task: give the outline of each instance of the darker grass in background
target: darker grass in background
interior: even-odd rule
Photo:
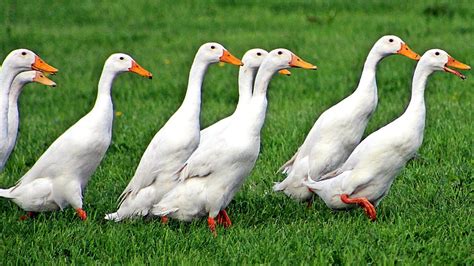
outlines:
[[[370,223],[361,210],[334,213],[318,200],[311,210],[271,190],[272,183],[284,177],[274,173],[296,150],[320,113],[350,93],[356,87],[364,60],[373,43],[383,34],[397,34],[419,53],[431,48],[442,48],[461,61],[473,65],[474,10],[470,1],[418,1],[408,3],[404,1],[157,1],[23,1],[0,0],[0,56],[18,47],[30,48],[61,71],[53,78],[59,85],[55,90],[30,84],[21,98],[21,126],[17,146],[0,180],[2,188],[13,185],[57,137],[92,107],[103,62],[113,52],[127,52],[154,74],[153,82],[131,74],[124,74],[116,80],[113,93],[115,109],[124,114],[115,118],[113,141],[105,159],[93,177],[84,196],[89,220],[83,223],[76,218],[72,210],[43,214],[33,221],[19,222],[18,217],[23,213],[14,203],[0,199],[0,255],[2,264],[90,262],[119,263],[269,263],[333,263],[424,264],[429,263],[472,264],[474,240],[472,235],[473,215],[472,149],[473,145],[472,76],[463,82],[452,75],[437,73],[430,79],[426,93],[428,114],[425,140],[417,160],[411,161],[396,180],[389,195],[378,208],[378,222]],[[269,106],[266,123],[262,133],[262,151],[254,170],[228,209],[235,226],[228,230],[218,229],[218,239],[211,236],[203,220],[189,224],[172,221],[166,227],[153,220],[138,220],[117,224],[105,222],[102,215],[115,209],[117,198],[133,174],[142,153],[155,133],[178,107],[184,95],[188,72],[196,49],[206,41],[218,41],[240,57],[248,49],[259,47],[269,50],[280,47],[288,48],[319,67],[318,72],[294,70],[291,77],[274,77],[269,92]],[[384,59],[378,70],[379,106],[367,129],[367,135],[394,119],[403,111],[409,100],[411,78],[415,62],[400,56]],[[205,81],[203,95],[202,125],[206,126],[232,112],[237,100],[237,67],[211,67]]]

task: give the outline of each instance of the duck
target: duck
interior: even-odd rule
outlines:
[[[33,70],[29,71],[22,72],[16,76],[12,83],[10,90],[9,98],[8,115],[8,142],[6,155],[0,163],[0,168],[3,169],[15,145],[17,137],[19,124],[19,120],[18,99],[23,90],[23,87],[29,83],[35,82],[41,84],[52,87],[56,87],[56,83],[47,77],[40,71]]]
[[[179,172],[179,183],[169,192],[163,198],[152,210],[153,215],[169,217],[183,221],[189,221],[207,216],[209,229],[216,236],[216,223],[215,218],[226,227],[230,227],[232,223],[225,209],[241,186],[245,179],[250,173],[254,166],[260,150],[260,132],[265,120],[267,105],[267,99],[266,95],[268,86],[274,74],[279,70],[294,67],[300,67],[306,69],[316,69],[316,66],[306,62],[287,49],[280,48],[272,51],[265,57],[256,75],[253,93],[250,101],[245,107],[238,110],[226,128],[219,133],[209,144],[197,149],[186,162]]]
[[[197,147],[200,139],[201,87],[206,73],[210,65],[221,62],[239,66],[243,63],[220,44],[213,41],[202,45],[198,50],[193,61],[189,75],[187,91],[184,100],[179,108],[155,135],[146,149],[141,159],[134,175],[119,198],[119,205],[116,212],[105,215],[105,219],[118,222],[128,218],[147,216],[152,206],[158,202],[164,194],[168,192],[177,182],[176,174],[179,169]]]
[[[319,196],[329,208],[337,210],[353,208],[360,205],[365,211],[370,220],[375,221],[377,216],[375,208],[388,193],[395,178],[404,167],[408,160],[412,158],[422,144],[425,125],[426,110],[424,96],[425,89],[428,78],[434,71],[443,71],[454,74],[463,79],[466,77],[450,67],[467,70],[471,67],[456,60],[446,52],[440,49],[432,49],[425,52],[416,66],[413,77],[411,99],[403,114],[395,120],[371,134],[356,147],[347,160],[341,167],[325,175],[316,181],[309,177],[303,184]]]
[[[260,48],[254,48],[246,52],[242,58],[243,66],[240,67],[239,72],[238,84],[239,94],[238,102],[233,114],[220,120],[204,129],[200,133],[200,141],[199,146],[203,145],[214,138],[216,136],[224,129],[225,129],[230,122],[235,117],[235,113],[239,113],[239,110],[244,108],[251,101],[253,86],[256,74],[264,58],[268,55],[268,51]],[[291,72],[285,68],[277,72],[282,75],[290,76]]]
[[[85,187],[104,156],[110,144],[112,135],[112,127],[114,114],[111,93],[113,82],[120,73],[132,72],[151,79],[152,74],[139,65],[131,56],[123,53],[117,53],[111,55],[105,62],[98,86],[98,93],[93,109],[57,138],[41,156],[26,174],[13,187],[6,189],[0,189],[0,196],[11,200],[28,213],[26,216],[22,216],[21,219],[33,218],[38,212],[62,210],[70,205],[75,209],[78,217],[82,220],[87,220],[87,214],[83,207],[82,197]]]
[[[0,171],[3,170],[5,164],[10,154],[8,136],[8,112],[10,88],[15,77],[20,73],[26,71],[35,70],[47,72],[53,74],[59,72],[56,68],[48,64],[32,51],[27,49],[22,48],[11,51],[4,60],[0,69],[0,164]]]
[[[403,55],[414,60],[419,60],[420,56],[411,50],[401,38],[393,35],[387,35],[380,38],[373,46],[366,59],[358,86],[353,93],[321,114],[312,127],[303,143],[289,161],[284,164],[278,171],[286,175],[284,180],[274,184],[273,190],[277,192],[281,191],[291,198],[301,202],[307,202],[307,208],[311,207],[314,194],[303,185],[303,181],[308,175],[316,180],[325,174],[341,166],[360,141],[370,118],[376,109],[378,100],[376,78],[376,70],[379,63],[385,57],[396,54]]]

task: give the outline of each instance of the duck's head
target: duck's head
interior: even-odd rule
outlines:
[[[268,54],[268,51],[259,48],[255,48],[246,52],[242,58],[243,67],[250,69],[255,72],[256,72],[262,63],[264,59]],[[286,69],[282,69],[278,71],[279,74],[288,76],[292,73]]]
[[[36,70],[49,73],[54,75],[58,70],[45,62],[37,55],[33,52],[27,49],[17,49],[9,53],[9,54],[5,59],[2,65],[7,66],[12,69],[18,72],[26,71],[31,70]]]
[[[268,51],[259,48],[255,48],[250,50],[246,52],[242,58],[242,62],[244,67],[255,70],[257,70],[260,66],[263,61],[264,58],[268,55]]]
[[[52,87],[56,87],[56,83],[45,76],[42,72],[33,70],[34,71],[27,71],[19,73],[15,78],[14,82],[17,82],[21,84],[25,84],[33,82],[39,83],[48,86]]]
[[[374,48],[380,55],[385,56],[396,54],[400,54],[417,61],[420,59],[420,55],[411,50],[405,42],[400,38],[394,35],[387,35],[382,37],[375,43]]]
[[[104,68],[117,73],[132,72],[147,78],[152,79],[152,73],[151,73],[142,67],[130,56],[126,54],[122,53],[115,53],[110,56],[106,61]]]
[[[221,44],[214,42],[210,42],[202,45],[197,52],[196,57],[202,60],[211,64],[213,63],[222,62],[240,66],[244,65],[239,59],[234,56],[224,48]]]
[[[300,68],[312,70],[316,70],[317,68],[316,66],[310,63],[306,62],[292,52],[286,49],[282,48],[278,48],[271,51],[267,56],[265,60],[267,64],[271,64],[275,71],[278,71],[283,69],[292,68]]]
[[[467,78],[463,74],[449,67],[451,67],[463,70],[470,70],[471,68],[470,66],[460,62],[456,60],[443,50],[439,49],[432,49],[425,52],[421,58],[419,64],[427,68],[432,72],[437,71],[443,71],[454,74],[462,79]]]

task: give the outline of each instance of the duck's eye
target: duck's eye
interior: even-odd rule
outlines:
[[[282,51],[278,51],[278,55],[282,55],[284,53]]]
[[[215,46],[211,46],[211,49],[215,49],[216,47]]]
[[[24,56],[27,54],[24,50],[21,54]]]
[[[441,54],[439,52],[435,52],[436,57],[437,56]]]
[[[389,39],[389,42],[393,42],[394,40],[393,39]]]
[[[257,56],[261,56],[261,53],[259,52],[258,51]]]
[[[124,60],[124,57],[121,57],[118,59],[123,60]]]

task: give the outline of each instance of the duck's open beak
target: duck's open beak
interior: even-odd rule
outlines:
[[[281,69],[283,70],[279,70],[278,72],[280,75],[284,75],[291,76],[291,72],[290,71],[286,69]]]
[[[443,69],[444,69],[444,71],[451,73],[461,78],[462,79],[466,79],[466,77],[464,75],[457,71],[450,68],[448,68],[448,66],[463,70],[470,70],[471,68],[470,66],[460,62],[456,60],[452,57],[448,55],[448,61],[445,65]]]
[[[129,69],[130,72],[133,72],[144,77],[146,77],[150,79],[152,79],[152,73],[146,70],[134,61],[132,61],[132,65]]]
[[[290,66],[293,67],[307,69],[313,70],[317,70],[317,66],[314,65],[307,62],[306,62],[299,57],[293,54],[292,55],[291,60],[289,63]]]
[[[222,62],[227,63],[239,66],[243,66],[243,63],[239,59],[234,56],[229,52],[226,50],[225,49],[221,57],[219,58],[221,63]]]
[[[34,70],[46,72],[50,74],[54,74],[58,72],[58,69],[55,68],[48,64],[39,57],[40,56],[35,55],[35,60],[33,64],[31,66],[32,69]]]
[[[43,74],[41,72],[37,71],[35,77],[34,76],[33,81],[47,86],[56,87],[56,83],[48,78]]]
[[[406,43],[402,43],[401,46],[401,47],[397,52],[397,53],[405,56],[409,58],[417,61],[421,58],[419,54],[410,49]]]

